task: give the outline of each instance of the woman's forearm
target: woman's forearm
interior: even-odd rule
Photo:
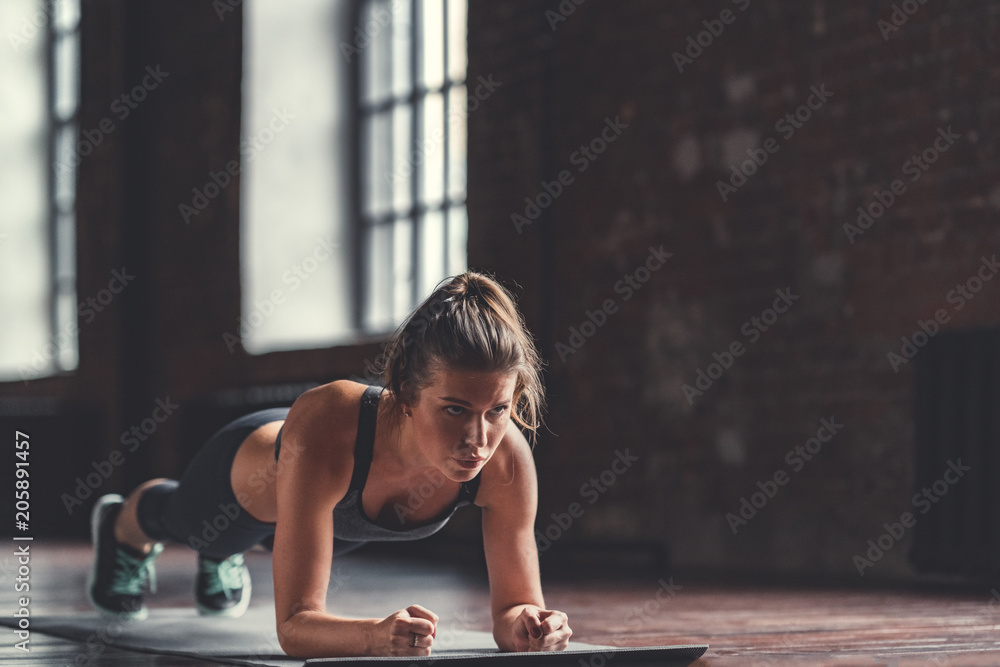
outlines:
[[[344,619],[320,611],[302,611],[292,616],[277,627],[280,646],[288,655],[299,658],[358,656],[373,655],[372,630],[379,621],[375,619]]]

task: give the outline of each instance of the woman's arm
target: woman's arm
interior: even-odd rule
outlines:
[[[541,589],[537,549],[533,532],[537,501],[537,479],[530,448],[516,425],[511,423],[494,459],[484,472],[478,502],[483,505],[483,536],[490,584],[494,639],[502,651],[540,651],[565,650],[572,632],[564,612],[546,609]]]
[[[284,425],[277,479],[278,513],[273,553],[273,573],[277,632],[280,646],[287,654],[302,658],[370,655],[428,655],[438,617],[416,605],[396,612],[385,619],[347,619],[326,612],[326,600],[333,555],[333,509],[348,491],[353,463],[353,439],[356,429],[344,425],[357,423],[360,394],[348,383],[338,382],[306,392],[293,406]],[[412,647],[413,632],[423,638],[418,647]]]

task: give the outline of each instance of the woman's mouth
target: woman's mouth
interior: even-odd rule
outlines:
[[[462,468],[471,470],[476,468],[483,463],[484,459],[480,458],[464,459],[455,458],[456,461]]]

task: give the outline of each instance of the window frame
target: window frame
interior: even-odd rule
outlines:
[[[353,60],[351,71],[353,137],[352,156],[353,194],[354,276],[354,315],[356,330],[361,337],[385,333],[384,329],[369,324],[366,311],[375,296],[369,278],[371,245],[375,229],[386,225],[391,231],[399,221],[410,221],[410,310],[418,304],[422,296],[420,283],[423,228],[427,213],[440,212],[443,222],[443,260],[446,276],[454,264],[450,239],[453,231],[452,211],[461,208],[467,212],[467,182],[460,198],[452,197],[449,179],[451,172],[451,91],[456,88],[467,88],[467,67],[461,79],[453,79],[449,68],[449,0],[442,0],[442,79],[439,86],[429,89],[420,81],[425,33],[422,14],[422,0],[410,0],[409,77],[410,83],[404,96],[393,92],[392,50],[394,21],[390,20],[384,29],[389,31],[385,44],[390,64],[385,98],[373,103],[365,100],[363,88],[365,49]],[[403,212],[391,204],[387,211],[377,214],[366,213],[363,179],[370,176],[370,158],[375,146],[366,146],[366,121],[386,112],[392,128],[392,111],[401,105],[410,109],[409,129],[411,152],[423,145],[422,101],[433,94],[440,94],[442,102],[443,138],[438,149],[442,151],[442,190],[440,202],[432,204],[423,202],[421,192],[426,163],[412,163],[413,170],[408,179],[410,207]],[[353,13],[355,26],[363,27],[367,7],[381,0],[356,0]],[[386,146],[389,167],[393,169],[394,135],[390,132]],[[388,256],[394,257],[394,234],[390,232]],[[389,297],[395,299],[395,288],[390,286]],[[394,0],[385,3],[390,13]]]
[[[46,375],[57,375],[75,371],[79,366],[78,306],[74,308],[66,328],[72,330],[72,342],[75,364],[65,365],[61,358],[64,353],[60,339],[60,323],[59,306],[60,296],[70,295],[74,304],[78,304],[77,281],[77,270],[75,258],[77,223],[76,201],[78,165],[71,165],[72,173],[66,177],[72,180],[72,204],[64,211],[60,206],[58,189],[59,181],[54,169],[59,157],[58,148],[59,137],[67,130],[73,138],[73,159],[78,158],[77,149],[79,139],[82,87],[81,36],[82,6],[81,0],[43,0],[48,18],[45,33],[46,46],[45,50],[46,102],[47,111],[46,170],[47,227],[50,284],[48,303],[50,341],[59,346],[51,361],[50,372]],[[65,119],[59,116],[56,109],[58,68],[56,46],[59,39],[75,35],[76,40],[75,75],[75,94],[71,113]],[[73,27],[67,30],[57,26],[56,16],[59,3],[75,1],[77,20]],[[59,240],[60,215],[69,216],[73,232],[71,248],[62,249]],[[68,275],[60,276],[60,266],[63,261],[69,262],[72,269]],[[72,261],[62,256],[62,250],[67,250],[73,257]]]

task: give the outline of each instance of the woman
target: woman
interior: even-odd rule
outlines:
[[[451,279],[419,306],[389,341],[380,371],[385,389],[341,380],[306,391],[290,408],[265,410],[242,417],[216,433],[201,449],[179,482],[157,478],[141,485],[126,499],[113,495],[102,497],[94,508],[92,523],[96,555],[88,595],[103,613],[145,618],[142,591],[153,575],[153,563],[167,538],[187,543],[200,553],[196,597],[200,613],[239,616],[248,606],[251,584],[242,551],[273,537],[273,569],[277,633],[283,651],[301,658],[356,655],[430,655],[439,617],[417,604],[380,619],[345,619],[325,610],[333,554],[368,541],[420,539],[439,530],[458,507],[473,503],[482,509],[483,536],[490,582],[494,638],[502,651],[564,650],[572,633],[564,612],[544,609],[533,530],[537,491],[532,452],[518,426],[536,434],[543,398],[538,354],[510,295],[488,276],[470,272]],[[410,502],[417,490],[422,503]]]

